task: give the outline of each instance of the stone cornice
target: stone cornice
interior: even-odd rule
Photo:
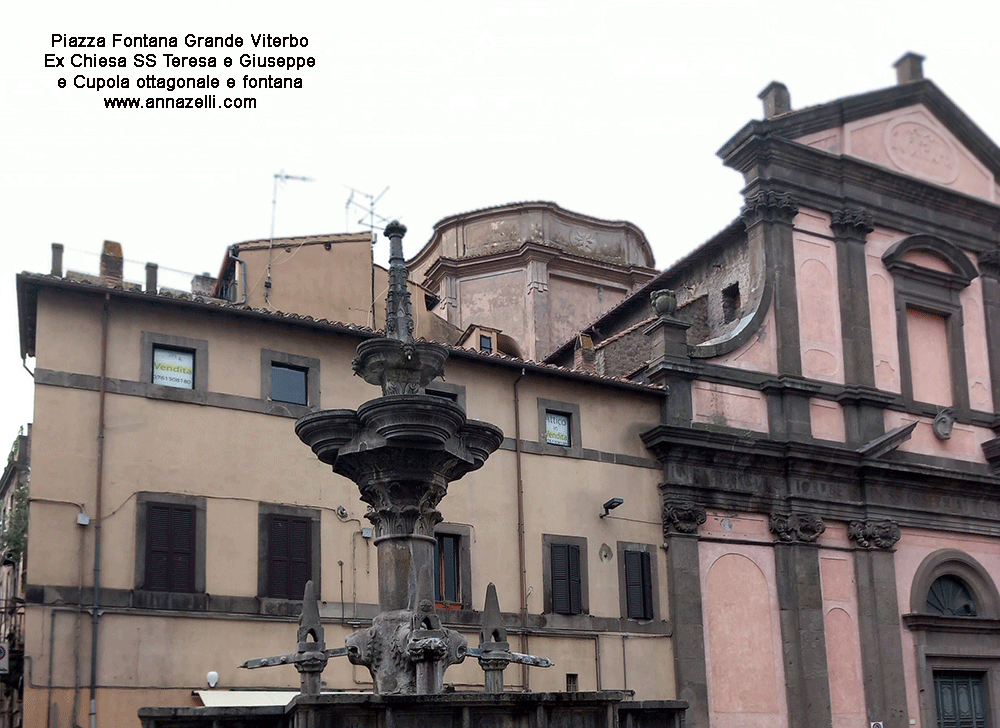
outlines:
[[[532,260],[541,261],[551,268],[553,272],[563,272],[593,279],[596,273],[608,281],[630,291],[638,278],[652,279],[657,271],[630,265],[625,265],[601,259],[578,256],[550,244],[530,241],[488,255],[480,255],[463,258],[438,258],[426,269],[422,285],[436,290],[443,278],[450,275],[466,277],[521,270]]]
[[[796,111],[765,121],[750,121],[717,152],[725,161],[749,136],[766,135],[787,139],[795,139],[817,132],[841,127],[848,123],[921,103],[984,164],[996,175],[1000,176],[1000,149],[980,128],[931,81],[926,79],[917,82],[894,86],[848,97]]]
[[[903,230],[918,229],[931,234],[937,234],[963,247],[979,250],[996,248],[995,230],[1000,224],[1000,206],[980,198],[904,175],[863,159],[837,155],[774,136],[757,135],[747,138],[726,163],[744,173],[758,191],[773,190],[792,194],[801,206],[824,210],[839,210],[848,205],[863,207],[873,213],[873,224]]]

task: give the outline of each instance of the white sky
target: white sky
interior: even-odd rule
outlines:
[[[924,72],[994,139],[1000,139],[998,7],[995,3],[885,2],[680,2],[507,0],[501,3],[310,2],[244,2],[86,3],[17,3],[7,10],[0,49],[0,199],[4,233],[0,269],[0,375],[9,384],[0,415],[0,443],[31,418],[31,383],[19,360],[14,273],[23,270],[48,272],[52,241],[66,245],[66,267],[96,272],[100,245],[105,238],[123,243],[127,278],[141,281],[146,260],[161,264],[160,283],[181,287],[190,278],[167,270],[217,273],[227,244],[269,236],[274,173],[314,177],[311,183],[287,182],[278,192],[276,236],[359,230],[357,210],[345,219],[348,185],[376,195],[389,185],[377,211],[408,224],[407,255],[426,243],[435,221],[458,212],[520,200],[547,200],[593,216],[631,221],[644,230],[663,268],[723,227],[739,212],[741,177],[721,165],[714,152],[749,120],[762,116],[757,94],[773,79],[787,83],[794,109],[894,84],[893,62],[909,49],[927,56]],[[69,56],[71,49],[50,48],[50,34],[113,36],[123,35],[240,35],[265,32],[309,37],[309,46],[290,53],[316,56],[316,68],[302,72],[303,90],[256,90],[257,110],[105,110],[102,98],[115,92],[56,88],[58,77],[72,78],[81,70],[43,68],[45,52]],[[157,75],[212,75],[242,79],[245,69],[168,70],[159,61]],[[134,49],[83,52],[126,55],[131,86],[123,95],[148,95],[135,87]],[[117,68],[89,73],[114,76]],[[201,51],[221,59],[226,51]]]

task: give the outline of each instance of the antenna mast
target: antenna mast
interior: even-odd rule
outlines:
[[[344,185],[351,192],[345,204],[345,227],[349,227],[349,217],[352,206],[363,213],[356,223],[368,228],[373,234],[376,229],[382,230],[391,219],[375,212],[375,205],[386,193],[391,187],[387,186],[377,195],[372,195],[352,187]],[[356,195],[367,199],[367,205],[362,201],[355,200]]]
[[[271,282],[272,254],[274,235],[277,197],[277,193],[279,182],[291,180],[307,182],[313,181],[313,179],[305,176],[297,176],[286,174],[283,169],[280,173],[274,174],[274,181],[272,201],[272,215],[271,226],[268,250],[268,261],[264,295],[265,302],[269,302],[269,295],[272,284]]]

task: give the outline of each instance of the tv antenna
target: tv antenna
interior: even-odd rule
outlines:
[[[274,237],[277,196],[279,183],[291,180],[297,181],[310,182],[314,179],[307,177],[286,174],[283,169],[281,172],[274,174],[274,181],[272,201],[272,215],[271,226],[268,250],[268,261],[264,293],[265,302],[268,302],[271,285],[272,253]]]
[[[391,187],[387,186],[377,195],[372,195],[352,187],[345,185],[350,194],[345,205],[345,228],[350,226],[349,218],[352,206],[363,213],[356,223],[368,227],[373,234],[377,228],[382,230],[391,219],[378,214],[375,210],[375,205],[386,193]],[[367,199],[367,204],[362,200],[356,200],[355,196]]]

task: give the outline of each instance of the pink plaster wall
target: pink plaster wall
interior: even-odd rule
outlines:
[[[834,728],[846,728],[865,725],[865,710],[857,614],[856,585],[853,559],[850,553],[830,551],[823,551],[820,557],[820,570],[821,576],[832,716]]]
[[[981,446],[983,442],[993,438],[995,434],[990,429],[957,423],[953,427],[951,439],[941,441],[933,434],[932,419],[885,409],[884,416],[886,432],[917,420],[918,423],[910,438],[899,447],[900,451],[911,452],[982,463],[986,462]]]
[[[965,344],[966,365],[968,378],[970,406],[974,409],[992,412],[994,408],[991,379],[989,369],[989,357],[983,308],[982,281],[977,277],[960,295],[963,314],[963,336]]]
[[[976,560],[995,580],[1000,572],[1000,552],[996,540],[978,536],[903,528],[895,556],[895,571],[897,582],[897,593],[901,614],[910,613],[911,590],[916,571],[925,558],[937,550],[951,548],[961,550]],[[920,728],[919,709],[919,688],[916,675],[916,649],[912,633],[901,623],[904,671],[909,715],[917,720],[916,725]],[[935,728],[924,724],[923,728]]]
[[[795,218],[796,232],[793,239],[795,263],[802,373],[806,377],[838,383],[844,383],[843,351],[836,253],[833,242],[818,235],[831,236],[829,215],[811,210],[802,210]]]
[[[874,368],[876,388],[901,394],[900,368],[895,311],[895,297],[893,279],[880,258],[892,244],[905,237],[905,233],[877,227],[869,236],[866,246],[866,265],[868,280]]]
[[[812,436],[819,439],[844,442],[846,438],[844,415],[842,407],[838,403],[827,400],[812,398],[810,402],[810,416],[812,432]]]
[[[699,530],[700,534],[705,537],[759,540],[763,542],[770,542],[774,539],[769,530],[767,517],[759,514],[743,513],[736,513],[708,511],[706,523]]]
[[[953,272],[951,266],[939,257],[923,251],[917,251],[911,250],[902,257],[902,260],[922,267],[947,273]]]
[[[768,432],[768,420],[766,400],[762,392],[734,386],[695,380],[692,385],[693,421],[761,432]]]
[[[848,124],[844,128],[844,154],[863,158],[890,169],[993,202],[996,183],[991,173],[923,106],[916,105]]]
[[[745,344],[726,355],[710,360],[714,363],[722,364],[739,369],[773,373],[777,373],[777,356],[773,304],[768,310],[758,330]]]
[[[798,138],[799,143],[834,154],[858,157],[887,168],[993,202],[1000,199],[1000,186],[986,167],[927,109],[921,105],[914,105]]]
[[[709,567],[702,572],[710,723],[715,728],[765,728],[787,724],[787,708],[784,690],[784,676],[781,655],[773,553],[771,547],[700,542],[700,560]]]
[[[946,323],[943,317],[911,309],[906,311],[912,389],[914,400],[948,407],[953,404],[951,369],[950,365]]]

